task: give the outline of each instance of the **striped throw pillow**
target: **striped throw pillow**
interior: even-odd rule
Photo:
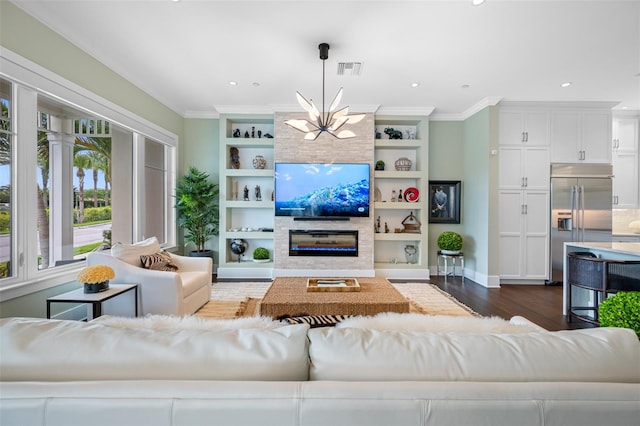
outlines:
[[[173,262],[171,257],[168,253],[164,252],[158,252],[153,254],[140,256],[140,260],[144,268],[152,270],[175,272],[179,269]]]

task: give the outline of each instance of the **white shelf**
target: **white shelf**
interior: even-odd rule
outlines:
[[[273,232],[255,231],[239,231],[235,232],[231,231],[222,232],[220,236],[225,239],[273,239]]]
[[[263,147],[268,148],[272,148],[274,144],[274,138],[225,138],[224,143],[227,147],[250,148],[258,148]]]
[[[404,232],[400,233],[394,233],[391,232],[387,233],[374,233],[374,240],[379,241],[407,241],[420,242],[424,239],[422,233],[408,233]]]
[[[419,202],[374,202],[374,210],[409,210],[418,211],[422,209],[423,205]]]
[[[225,169],[225,175],[228,177],[258,177],[273,178],[274,174],[274,169],[255,169],[243,168],[241,169]]]
[[[413,179],[424,178],[424,172],[420,171],[394,171],[396,170],[390,171],[382,171],[378,170],[373,172],[376,179],[386,178],[384,179]]]
[[[374,145],[376,149],[412,149],[421,148],[425,142],[420,139],[376,139]]]
[[[266,209],[274,209],[274,201],[247,201],[231,200],[227,200],[225,204],[225,208],[240,208],[245,209],[249,208]]]

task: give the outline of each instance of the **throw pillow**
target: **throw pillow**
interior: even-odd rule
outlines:
[[[287,324],[309,324],[310,328],[325,327],[332,327],[344,320],[353,316],[350,315],[304,315],[300,316],[292,316],[294,317],[285,316],[276,318]]]
[[[158,252],[153,254],[147,255],[141,255],[140,260],[144,268],[152,270],[175,272],[179,269],[173,262],[172,258],[168,253],[164,252]]]
[[[111,247],[111,255],[115,258],[119,259],[134,266],[141,267],[140,256],[153,254],[159,252],[161,249],[160,245],[156,237],[151,237],[147,239],[134,244],[116,243]]]

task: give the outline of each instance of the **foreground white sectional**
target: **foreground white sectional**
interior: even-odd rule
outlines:
[[[538,331],[514,333],[390,331],[355,328],[310,328],[306,325],[232,325],[216,329],[117,327],[99,321],[87,323],[20,318],[0,320],[0,425],[152,425],[494,425],[637,425],[640,418],[640,342],[631,330],[607,328],[554,332]]]

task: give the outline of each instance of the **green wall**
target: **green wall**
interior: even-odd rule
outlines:
[[[213,145],[213,139],[218,137],[217,124],[211,123],[214,129],[207,139],[202,135],[194,136],[192,146],[184,136],[185,119],[120,76],[8,1],[0,0],[0,45],[16,53],[74,83],[177,135],[179,140],[179,149],[180,167],[185,161],[200,159],[203,169],[209,157],[198,157],[202,154],[201,144],[205,142],[210,143],[213,158],[218,147]],[[51,296],[69,291],[80,286],[76,281],[19,297],[0,303],[0,317],[19,316],[46,317],[46,299]],[[217,177],[217,161],[212,158],[211,162],[216,168],[211,170]]]
[[[429,180],[462,180],[462,189],[463,208],[467,182],[465,178],[465,171],[463,161],[463,122],[457,121],[431,121],[429,125]],[[429,254],[428,265],[433,266],[437,264],[437,239],[440,233],[447,230],[457,232],[465,238],[465,246],[463,251],[467,254],[466,238],[464,229],[465,217],[461,211],[461,224],[429,224],[429,239],[428,246]],[[436,274],[434,269],[431,274]],[[425,200],[428,204],[431,200]]]
[[[183,118],[125,79],[29,15],[11,3],[3,0],[0,4],[0,44],[4,47],[122,107],[178,135],[182,140]]]
[[[496,154],[498,146],[497,129],[497,121],[498,113],[496,107],[487,107],[463,122],[463,165],[465,172],[465,189],[463,197],[462,215],[464,219],[465,249],[465,266],[475,272],[475,281],[491,286],[495,285],[498,272],[498,208],[497,181],[498,159]]]
[[[219,119],[184,119],[184,148],[181,153],[180,160],[180,169],[186,171],[189,166],[193,166],[209,174],[213,182],[219,183]],[[215,237],[208,241],[206,247],[214,251],[214,264],[218,263],[218,237]],[[180,241],[183,235],[179,235]]]

